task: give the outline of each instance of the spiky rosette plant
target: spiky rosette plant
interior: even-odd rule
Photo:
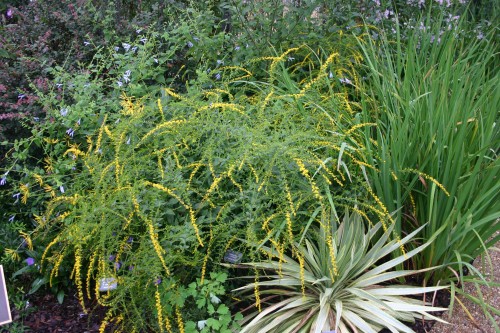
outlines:
[[[329,221],[323,219],[319,227],[311,230],[292,248],[292,257],[281,254],[272,248],[264,246],[260,248],[273,257],[282,258],[267,261],[246,263],[242,265],[260,272],[257,281],[236,289],[255,301],[255,310],[244,318],[241,333],[317,333],[334,331],[338,333],[355,332],[375,333],[386,327],[392,332],[414,332],[406,323],[414,321],[416,317],[439,320],[428,312],[446,310],[425,304],[420,300],[407,296],[433,292],[447,287],[433,287],[403,286],[398,283],[392,283],[395,279],[429,270],[392,270],[428,246],[429,242],[389,260],[391,254],[396,253],[418,233],[422,227],[416,230],[399,241],[391,239],[392,227],[388,228],[379,239],[382,223],[378,223],[365,230],[364,224],[360,215],[346,212],[341,222],[337,225],[336,218]]]

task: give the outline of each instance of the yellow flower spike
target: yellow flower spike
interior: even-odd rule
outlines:
[[[162,162],[162,156],[161,154],[157,154],[157,161],[158,167],[160,171],[161,180],[162,179],[164,179],[164,170]]]
[[[268,226],[269,222],[271,221],[279,215],[278,213],[274,213],[265,220],[263,221],[261,229],[263,230],[270,231],[269,227]]]
[[[234,171],[235,167],[235,165],[231,165],[229,169],[227,174],[229,179],[230,179],[233,184],[239,189],[240,193],[244,192],[243,191],[243,187],[233,178],[232,173]]]
[[[106,124],[105,126],[104,124],[104,131],[109,138],[113,141],[114,141],[114,138],[112,133]]]
[[[255,278],[254,285],[254,289],[255,303],[254,305],[257,309],[258,307],[259,314],[262,310],[261,307],[261,303],[259,289],[259,284],[258,286],[259,279],[259,275],[257,270],[255,268],[254,273]]]
[[[287,211],[285,214],[286,222],[287,226],[287,230],[289,238],[290,243],[293,244],[294,238],[293,230],[293,226],[291,218],[290,212]]]
[[[75,262],[74,266],[75,272],[75,283],[77,288],[78,298],[79,301],[84,313],[87,314],[87,311],[84,303],[83,288],[81,276],[82,256],[82,251],[81,246],[77,246],[75,252]]]
[[[240,105],[232,103],[209,103],[211,104],[207,105],[201,107],[197,109],[197,112],[201,112],[206,110],[220,108],[225,111],[225,110],[229,110],[234,111],[246,117],[248,117],[248,115],[244,112],[244,108]]]
[[[14,249],[5,248],[4,250],[6,255],[11,258],[12,261],[19,261],[20,259],[19,253]]]
[[[126,115],[134,117],[138,117],[143,113],[144,109],[144,105],[143,105],[141,100],[136,101],[135,102],[133,97],[129,97],[124,93],[123,92],[120,98],[121,98],[120,104],[122,107],[121,114]]]
[[[290,210],[293,216],[296,216],[296,211],[294,205],[292,196],[287,182],[284,179],[284,185],[287,199],[289,204]]]
[[[24,240],[25,244],[27,245],[28,249],[32,251],[33,250],[33,246],[32,241],[30,235],[22,231],[19,231],[19,233]]]
[[[83,152],[76,147],[72,147],[70,148],[64,152],[63,156],[65,156],[71,153],[75,156],[77,157],[80,156],[86,156],[86,153]]]
[[[159,184],[152,183],[148,181],[146,181],[143,183],[147,186],[151,186],[160,190],[168,194],[176,199],[185,209],[189,211],[190,216],[190,220],[199,244],[203,247],[203,243],[199,234],[199,230],[196,221],[194,210],[188,205],[177,195],[171,190]]]
[[[88,144],[86,155],[89,155],[92,151],[93,146],[93,142],[91,136],[86,136],[87,146]]]
[[[41,188],[43,185],[43,180],[41,176],[37,174],[34,174],[33,176]]]
[[[244,68],[239,66],[223,66],[225,67],[220,67],[219,70],[239,70],[244,72],[246,74],[236,77],[237,78],[233,78],[228,82],[233,82],[241,80],[252,76],[253,75],[251,72]],[[233,99],[231,94],[227,93],[230,97],[230,99]]]
[[[445,193],[445,195],[449,197],[451,195],[450,194],[442,184],[440,183],[434,178],[433,177],[418,170],[410,168],[407,168],[400,171],[403,172],[415,173],[421,177],[430,181],[433,183]]]
[[[160,98],[158,98],[157,102],[158,108],[160,112],[161,118],[163,122],[165,121],[165,117],[164,115],[162,103]]]
[[[172,156],[173,156],[176,163],[176,167],[179,169],[183,169],[182,165],[180,164],[178,156],[175,151],[172,151]]]
[[[154,228],[152,221],[144,217],[142,217],[148,228],[149,235],[153,245],[155,251],[162,264],[163,268],[164,268],[167,275],[170,275],[170,271],[165,262],[163,254],[165,251],[161,246],[158,241],[158,235]]]
[[[188,184],[187,188],[189,189],[191,186],[192,181],[194,177],[200,168],[201,167],[205,165],[201,163],[197,163],[194,168],[190,175],[188,180]]]
[[[64,253],[64,247],[58,255],[53,268],[52,269],[51,274],[49,280],[49,286],[52,287],[52,278],[54,277],[58,277],[59,272],[59,268],[65,256]]]
[[[172,90],[168,88],[165,88],[165,92],[169,95],[175,98],[183,101],[188,103],[188,105],[191,105],[190,101],[185,98],[182,96],[176,93]]]
[[[172,326],[168,317],[169,316],[165,316],[165,327],[168,333],[173,333],[172,328]]]
[[[161,333],[164,332],[163,327],[163,309],[162,307],[160,294],[159,289],[157,284],[155,292],[155,304],[157,311],[157,317],[160,330]]]
[[[303,256],[297,251],[296,250],[296,255],[299,262],[300,269],[300,273],[301,289],[303,298],[305,298],[305,261]]]
[[[203,261],[201,273],[200,284],[201,285],[203,284],[206,272],[206,266],[210,256],[212,241],[213,243],[213,232],[211,227],[210,229],[210,236],[208,245],[207,252]]]
[[[95,151],[97,153],[99,153],[100,149],[101,141],[102,141],[102,137],[107,118],[107,113],[104,117],[102,124],[100,127],[98,135],[97,140]]]
[[[22,184],[20,187],[20,191],[22,195],[21,202],[24,204],[26,204],[28,199],[30,195],[29,189],[27,185],[28,184]]]
[[[98,254],[98,252],[97,250],[93,252],[89,260],[89,263],[87,268],[86,283],[86,290],[87,296],[90,300],[91,297],[90,290],[90,285],[92,274],[94,267],[95,260]]]
[[[187,123],[187,121],[182,119],[178,120],[172,120],[161,123],[151,130],[144,136],[142,138],[136,146],[136,148],[140,146],[146,140],[156,132],[160,130],[165,128],[174,127],[181,124]]]
[[[359,128],[373,126],[377,126],[377,124],[375,123],[360,123],[362,124],[358,124],[350,128],[350,129],[343,135],[348,136],[353,132],[359,129]]]
[[[44,169],[45,169],[47,173],[53,173],[54,171],[54,169],[51,158],[49,157],[45,157],[44,160]]]
[[[179,306],[176,306],[176,311],[175,309],[176,314],[177,322],[179,330],[179,333],[185,333],[184,325],[182,315],[180,311],[180,310]]]
[[[255,178],[256,183],[258,184],[259,182],[259,177],[255,169],[251,164],[247,164],[249,167],[251,171]]]
[[[41,262],[40,260],[40,265],[43,266],[43,263],[48,252],[51,247],[56,244],[59,240],[59,236],[56,236],[47,246],[44,251],[42,255]]]
[[[412,208],[412,212],[414,217],[416,217],[417,216],[416,205],[414,198],[411,192],[410,191],[410,195],[409,195]]]
[[[110,309],[106,314],[101,324],[99,329],[99,333],[105,333],[105,331],[107,326],[110,322],[110,320],[113,314],[112,311],[112,309]]]

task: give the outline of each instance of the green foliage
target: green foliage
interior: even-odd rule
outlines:
[[[422,228],[417,229],[401,240],[389,240],[392,227],[387,230],[379,237],[382,226],[380,222],[372,226],[365,232],[364,224],[360,215],[346,212],[341,222],[332,205],[331,212],[321,220],[318,227],[314,224],[302,240],[293,244],[290,256],[283,255],[273,248],[262,246],[258,249],[265,252],[271,257],[268,261],[245,263],[241,265],[258,271],[255,282],[235,290],[252,293],[248,297],[255,301],[256,309],[244,318],[241,333],[294,332],[316,332],[335,331],[341,333],[356,331],[375,333],[386,327],[394,332],[414,332],[402,322],[413,322],[417,318],[436,318],[427,313],[430,311],[441,311],[445,309],[428,306],[421,301],[406,296],[433,292],[445,287],[415,287],[390,284],[391,280],[419,273],[419,271],[407,270],[390,271],[395,267],[416,255],[431,244],[428,242],[405,254],[400,255],[389,261],[381,261],[389,254],[396,252],[415,237]]]
[[[498,195],[500,189],[498,147],[499,143],[498,108],[500,101],[500,90],[498,86],[498,49],[494,39],[495,31],[491,31],[481,40],[460,36],[456,33],[469,26],[463,24],[453,30],[442,33],[439,40],[433,37],[439,34],[440,22],[431,30],[414,31],[406,42],[383,39],[379,42],[362,43],[370,72],[364,97],[365,121],[376,119],[379,124],[375,131],[367,130],[365,142],[370,162],[377,167],[377,171],[370,170],[370,178],[373,189],[390,211],[395,213],[397,232],[402,234],[425,224],[422,235],[424,242],[438,235],[431,245],[413,260],[415,267],[420,268],[443,264],[442,268],[427,274],[426,278],[435,282],[453,279],[456,273],[462,275],[462,268],[500,239],[496,233],[500,229],[498,204]]]
[[[225,296],[225,289],[224,284],[227,279],[227,273],[222,273],[210,272],[210,278],[202,282],[199,278],[188,286],[187,293],[189,296],[188,300],[192,299],[195,301],[197,310],[203,314],[195,314],[191,307],[190,315],[195,318],[200,318],[204,315],[209,317],[203,320],[193,321],[187,321],[185,327],[186,333],[213,333],[217,332],[224,333],[230,333],[240,329],[237,323],[243,317],[239,313],[235,315],[233,320],[229,307],[225,304],[223,304],[218,296]]]
[[[182,95],[169,88],[163,89],[154,99],[151,93],[139,99],[122,93],[120,112],[99,117],[100,127],[78,145],[67,139],[67,146],[52,142],[47,150],[53,169],[51,174],[38,175],[41,181],[29,189],[34,193],[45,187],[51,197],[44,212],[38,216],[36,237],[47,237],[51,240],[41,258],[44,268],[52,278],[57,276],[61,265],[69,260],[73,263],[73,276],[83,304],[84,292],[110,308],[108,320],[119,320],[119,312],[139,329],[151,324],[161,328],[164,320],[183,317],[182,288],[198,278],[202,279],[220,259],[227,248],[239,237],[257,243],[271,238],[283,251],[303,233],[305,224],[323,211],[316,208],[325,206],[332,200],[346,207],[365,206],[373,218],[385,217],[382,208],[370,205],[365,199],[362,172],[368,165],[363,162],[362,149],[355,145],[363,127],[349,116],[357,106],[349,101],[348,88],[331,73],[353,72],[342,67],[352,55],[348,49],[342,54],[318,55],[301,66],[318,68],[307,74],[295,64],[287,70],[288,58],[310,49],[292,49],[280,55],[254,60],[269,69],[267,82],[248,81],[252,73],[241,67],[219,67],[220,77],[215,79],[199,70],[197,79]],[[104,296],[97,291],[103,278],[115,278],[119,287]],[[58,169],[64,170],[64,191],[54,181]],[[151,307],[157,308],[157,319],[143,313]],[[167,301],[151,302],[159,292]],[[181,296],[175,307],[169,306],[177,293]],[[50,130],[39,134],[42,138],[51,134]],[[154,287],[159,278],[163,281],[158,289]],[[66,116],[54,115],[63,121]]]

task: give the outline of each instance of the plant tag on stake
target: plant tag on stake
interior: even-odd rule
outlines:
[[[12,322],[12,318],[11,315],[6,286],[6,283],[3,272],[3,267],[4,266],[0,265],[0,326]]]
[[[99,280],[99,290],[100,292],[104,292],[116,289],[117,287],[117,280],[114,278],[103,278]]]
[[[232,264],[236,264],[240,262],[242,258],[242,253],[231,250],[227,250],[227,251],[224,256],[224,261]]]

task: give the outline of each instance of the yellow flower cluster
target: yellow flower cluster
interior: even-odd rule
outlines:
[[[155,295],[155,304],[157,311],[157,318],[160,330],[160,333],[162,333],[164,332],[163,327],[163,310],[161,302],[160,292],[159,291],[158,286],[156,286]]]

